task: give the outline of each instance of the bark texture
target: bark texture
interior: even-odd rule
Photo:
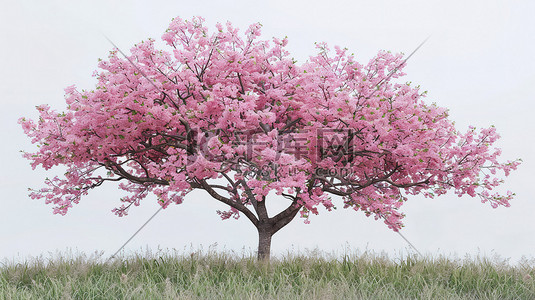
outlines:
[[[271,226],[268,224],[265,225],[262,225],[257,228],[259,236],[258,249],[258,260],[261,261],[265,261],[270,259],[271,243],[272,237],[273,235]]]
[[[256,209],[259,219],[256,227],[259,235],[258,252],[258,260],[262,260],[265,261],[270,259],[272,236],[281,229],[292,221],[301,207],[295,203],[291,205],[286,209],[273,217],[269,218],[267,212],[265,205],[265,198],[264,201],[258,202],[256,206]]]

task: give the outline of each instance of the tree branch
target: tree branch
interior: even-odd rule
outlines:
[[[298,204],[296,199],[292,204],[275,216],[269,219],[269,220],[273,225],[272,230],[272,234],[276,233],[279,230],[286,225],[292,220],[293,220],[296,215],[299,211],[301,209],[302,205]]]
[[[198,180],[201,187],[209,193],[213,198],[234,208],[241,212],[256,226],[258,225],[258,220],[254,214],[241,203],[232,200],[219,194],[203,179],[204,180]]]
[[[105,165],[106,167],[111,169],[111,170],[116,172],[121,176],[132,182],[137,183],[151,183],[163,185],[169,185],[169,182],[166,180],[156,178],[146,177],[141,177],[135,176],[129,173],[119,164],[114,163],[110,161],[108,161]]]

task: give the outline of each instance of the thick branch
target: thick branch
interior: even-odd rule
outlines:
[[[303,206],[294,201],[293,203],[284,210],[272,218],[268,219],[273,225],[272,230],[272,234],[274,234],[275,233],[286,225],[291,221],[292,221],[301,208]]]
[[[265,196],[261,197],[263,198],[262,201],[258,201],[257,203],[256,210],[257,215],[260,222],[265,222],[269,220],[269,217],[267,211],[265,202],[266,200]]]
[[[207,180],[199,180],[200,186],[210,194],[213,198],[234,208],[241,212],[256,226],[258,225],[258,220],[254,214],[246,207],[243,204],[236,201],[232,201],[232,200],[217,193],[206,181]]]

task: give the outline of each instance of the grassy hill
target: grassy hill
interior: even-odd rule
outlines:
[[[527,260],[513,267],[500,259],[473,258],[462,259],[409,257],[402,259],[392,260],[385,256],[365,254],[336,259],[318,255],[294,256],[277,259],[272,259],[270,263],[257,263],[254,258],[228,254],[194,252],[189,254],[134,256],[109,262],[83,256],[37,259],[24,263],[4,263],[0,269],[0,299],[535,299],[535,263]]]

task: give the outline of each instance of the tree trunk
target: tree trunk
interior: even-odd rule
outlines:
[[[265,204],[265,195],[262,200],[257,202],[255,207],[258,217],[258,222],[255,224],[257,228],[259,236],[258,253],[258,261],[269,261],[270,257],[271,244],[272,236],[292,220],[300,209],[302,207],[296,204],[295,202],[277,215],[272,218],[269,218]]]
[[[270,224],[260,224],[257,228],[259,236],[258,251],[258,261],[269,261],[270,257],[271,241],[273,233],[272,230],[271,226],[268,225]]]

